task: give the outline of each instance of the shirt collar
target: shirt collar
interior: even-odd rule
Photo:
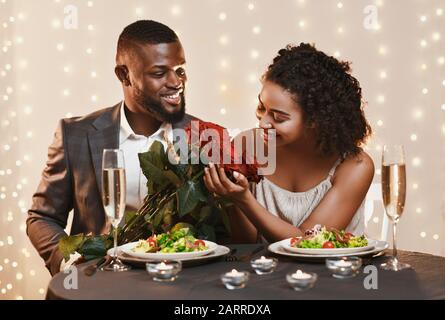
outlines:
[[[149,138],[162,141],[165,141],[164,131],[170,142],[173,141],[173,134],[172,127],[171,123],[163,122],[157,131],[148,137],[134,133],[134,132],[129,124],[127,119],[125,115],[124,104],[123,100],[121,104],[120,117],[120,138],[119,142],[121,144],[131,137],[140,137]]]

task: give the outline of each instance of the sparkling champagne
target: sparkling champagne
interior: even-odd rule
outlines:
[[[398,222],[404,210],[405,201],[406,193],[406,171],[405,164],[391,164],[385,165],[385,163],[382,167],[382,187],[383,201],[386,212],[388,218],[394,222]]]
[[[115,228],[119,222],[124,214],[126,201],[125,196],[125,191],[126,186],[125,179],[125,170],[122,168],[113,168],[111,169],[104,169],[102,177],[103,179],[103,202],[105,210],[107,215],[110,219]]]

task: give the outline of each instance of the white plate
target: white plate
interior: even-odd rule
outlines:
[[[201,256],[189,258],[181,258],[182,266],[185,267],[189,267],[196,266],[216,260],[225,256],[230,253],[230,249],[226,246],[218,245],[216,249],[212,252],[204,256]],[[147,262],[154,261],[151,259],[147,259],[129,256],[121,251],[119,251],[118,256],[121,261],[127,264],[132,265],[136,267],[145,268]]]
[[[370,250],[374,248],[378,241],[372,239],[368,239],[368,245],[363,247],[347,248],[336,248],[328,249],[320,248],[322,249],[314,248],[300,248],[294,247],[290,245],[290,238],[281,241],[280,240],[281,244],[285,250],[293,253],[306,254],[316,255],[339,254],[355,253],[357,252]]]
[[[188,259],[196,257],[203,256],[207,255],[211,253],[219,246],[215,243],[210,241],[204,240],[209,249],[201,251],[191,252],[166,253],[157,252],[155,253],[141,253],[133,252],[131,249],[135,247],[139,242],[132,242],[118,247],[118,250],[130,256],[140,258],[151,260],[156,260],[173,259],[177,260]],[[113,249],[109,249],[107,253],[109,254],[113,254]]]
[[[271,252],[279,255],[291,257],[302,260],[314,260],[314,261],[326,258],[334,257],[351,256],[360,256],[375,255],[387,249],[389,245],[388,246],[388,242],[375,240],[376,242],[375,247],[369,250],[350,253],[345,253],[339,254],[339,253],[319,255],[296,253],[286,251],[283,247],[283,240],[278,242],[273,243],[268,246],[268,250]]]

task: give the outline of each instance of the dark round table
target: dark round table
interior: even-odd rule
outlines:
[[[395,272],[378,269],[377,289],[366,289],[364,283],[368,274],[364,273],[362,268],[356,277],[348,279],[334,279],[323,263],[311,263],[298,261],[287,257],[277,256],[279,262],[275,272],[267,275],[256,275],[251,268],[248,259],[227,262],[225,258],[197,266],[183,268],[177,280],[173,282],[163,283],[153,281],[145,270],[135,268],[130,271],[117,273],[97,271],[93,276],[86,276],[83,271],[92,261],[78,266],[75,287],[73,274],[60,273],[54,276],[49,284],[46,299],[84,299],[88,300],[113,299],[179,300],[258,300],[323,299],[445,299],[445,257],[441,257],[417,252],[399,251],[399,259],[411,265],[412,269]],[[294,291],[287,283],[285,277],[288,272],[293,272],[298,269],[317,273],[318,280],[312,289],[301,292]],[[220,275],[233,269],[251,271],[251,277],[246,287],[238,290],[227,290],[221,282]],[[233,245],[229,248],[237,248],[236,256],[244,258],[258,247],[258,245]],[[367,260],[363,263],[377,266],[386,260],[386,255]],[[265,246],[262,251],[255,253],[254,258],[263,255],[272,256]]]

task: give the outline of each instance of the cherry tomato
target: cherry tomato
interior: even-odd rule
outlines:
[[[345,232],[343,239],[347,241],[348,241],[353,237],[355,236],[351,233],[347,232],[346,234]]]
[[[195,241],[194,244],[195,246],[199,246],[200,245],[205,246],[205,242],[203,240],[199,240],[199,239]]]
[[[302,238],[300,237],[292,237],[290,241],[291,246],[294,246],[296,243],[298,241]]]
[[[323,245],[322,247],[328,249],[335,248],[334,244],[332,244],[334,243],[330,241],[326,241]]]
[[[151,237],[150,237],[146,240],[150,247],[152,247],[156,246],[156,241],[153,237],[152,235]]]

